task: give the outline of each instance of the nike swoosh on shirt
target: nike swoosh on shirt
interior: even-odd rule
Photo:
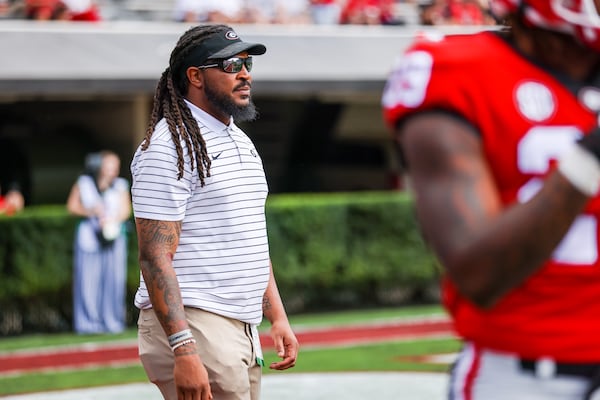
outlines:
[[[215,160],[219,158],[223,152],[223,151],[217,154],[213,155],[212,156],[212,160]]]

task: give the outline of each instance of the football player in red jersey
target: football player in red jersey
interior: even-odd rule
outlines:
[[[444,267],[443,302],[465,344],[452,370],[449,388],[449,400],[577,400],[592,399],[593,381],[600,376],[600,135],[598,120],[600,105],[600,17],[593,0],[491,0],[491,9],[507,28],[464,35],[423,35],[396,60],[382,96],[384,116],[401,151],[415,199],[415,206],[424,236]]]

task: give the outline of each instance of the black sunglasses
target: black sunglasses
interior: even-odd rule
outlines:
[[[252,70],[253,62],[252,57],[243,58],[239,57],[230,57],[232,58],[225,59],[215,60],[216,63],[199,66],[196,68],[205,69],[205,68],[220,67],[225,73],[237,73],[241,71],[244,64],[248,72]]]

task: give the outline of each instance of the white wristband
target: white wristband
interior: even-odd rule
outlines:
[[[593,154],[582,147],[576,144],[569,149],[564,155],[559,158],[558,169],[567,180],[577,189],[587,196],[592,197],[597,195],[600,189],[600,162]]]
[[[184,340],[194,338],[190,329],[185,329],[169,336],[168,339],[169,345],[172,346]]]

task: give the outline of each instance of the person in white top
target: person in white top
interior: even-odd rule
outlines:
[[[103,333],[116,333],[125,330],[126,309],[125,305],[126,291],[127,248],[125,222],[131,217],[131,201],[128,180],[119,176],[120,168],[120,159],[117,154],[111,151],[103,151],[98,153],[91,153],[86,158],[86,172],[80,175],[72,187],[67,200],[67,208],[69,212],[82,218],[77,228],[74,242],[73,307],[73,325],[75,332],[80,334]]]
[[[171,54],[169,64],[159,81],[147,132],[131,163],[133,206],[138,238],[141,279],[134,303],[140,310],[138,324],[140,358],[150,380],[157,385],[165,399],[220,399],[259,400],[263,360],[257,327],[265,316],[271,323],[270,333],[281,360],[269,364],[272,369],[283,370],[295,366],[299,345],[290,325],[276,284],[270,259],[264,210],[268,189],[261,159],[252,142],[234,122],[255,120],[257,112],[251,97],[251,79],[252,57],[267,52],[263,44],[243,42],[231,27],[224,25],[202,25],[191,28],[181,36]]]

